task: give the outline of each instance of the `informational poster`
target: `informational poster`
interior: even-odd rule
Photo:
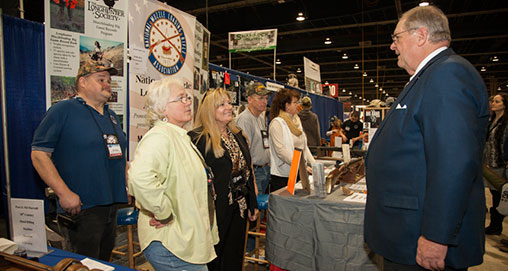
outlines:
[[[76,95],[75,79],[80,67],[85,64],[91,64],[97,66],[114,67],[119,73],[111,78],[112,95],[108,102],[110,109],[115,111],[124,125],[123,117],[125,113],[126,103],[126,73],[127,23],[127,0],[106,1],[102,0],[45,0],[45,35],[46,57],[46,99],[47,107],[61,100],[70,98]]]
[[[320,93],[322,92],[321,83],[320,70],[320,66],[309,59],[305,57],[303,57],[304,63],[304,71],[305,83],[305,87],[307,91],[316,93]]]
[[[159,1],[153,0],[146,0],[142,1],[129,1],[129,50],[131,57],[129,65],[136,68],[129,70],[129,97],[130,107],[129,142],[129,157],[132,158],[137,145],[139,141],[149,128],[145,120],[146,112],[145,106],[147,90],[151,82],[167,77],[174,77],[182,81],[187,92],[195,97],[192,104],[197,105],[196,94],[207,88],[208,72],[203,69],[204,63],[208,63],[208,56],[210,36],[209,32],[197,21],[195,17]],[[188,129],[192,127],[192,122],[183,127]],[[200,68],[195,65],[196,61],[200,63]],[[199,41],[195,42],[198,35]]]
[[[197,110],[197,106],[200,100],[204,93],[208,90],[209,66],[208,67],[209,59],[210,33],[200,22],[196,21],[195,32],[194,63],[193,78],[194,100],[194,112],[198,111]]]
[[[11,209],[13,233],[13,241],[20,247],[30,252],[47,252],[47,244],[44,214],[44,205],[43,200],[11,198]]]

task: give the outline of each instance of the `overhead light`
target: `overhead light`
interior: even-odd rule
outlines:
[[[375,81],[371,78],[369,82],[372,83]]]
[[[342,92],[345,93],[346,91],[346,89],[343,89]]]
[[[345,52],[342,57],[342,59],[348,59],[348,56]]]
[[[331,39],[328,37],[327,37],[324,42],[324,44],[328,45],[332,43]]]
[[[328,85],[330,83],[327,81],[326,80],[324,84]]]
[[[362,98],[360,95],[359,99],[361,100]]]
[[[349,95],[352,95],[352,92],[349,92]]]
[[[380,86],[379,91],[383,91],[383,88],[381,87]]]
[[[367,102],[370,102],[370,100],[367,100]]]
[[[277,59],[276,62],[277,65],[280,65],[281,63],[280,59]]]
[[[386,92],[386,96],[389,96],[388,92],[387,94]]]
[[[364,78],[365,76],[366,78],[367,74],[364,70],[363,75]]]
[[[487,69],[483,66],[482,65],[481,72],[485,72],[486,70]]]
[[[354,69],[359,69],[359,65],[357,64],[355,64],[354,67]]]
[[[376,83],[375,86],[376,88],[380,86]]]
[[[502,90],[501,87],[498,87],[497,90],[500,91]]]
[[[304,17],[302,12],[299,12],[297,17],[296,18],[297,21],[304,21],[305,19],[305,17]]]
[[[385,92],[387,91],[383,91],[383,94],[387,93]]]
[[[354,97],[357,97],[357,94],[354,94]]]
[[[419,3],[420,4],[418,5],[423,7],[424,6],[428,6],[429,4],[429,2],[427,1],[423,1]]]
[[[494,62],[498,62],[499,60],[497,56],[493,56],[492,61]]]
[[[296,72],[299,73],[301,73],[301,69],[299,68],[297,68]]]

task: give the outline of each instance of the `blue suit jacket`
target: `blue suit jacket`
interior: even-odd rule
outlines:
[[[481,161],[489,113],[488,100],[485,86],[479,74],[468,61],[454,53],[452,49],[446,49],[428,62],[403,90],[378,129],[370,145],[366,160],[366,171],[368,192],[365,216],[365,239],[368,245],[373,251],[394,262],[405,264],[416,264],[417,239],[422,235],[431,240],[449,246],[445,262],[448,267],[463,268],[482,263],[484,251],[485,198],[481,170]]]

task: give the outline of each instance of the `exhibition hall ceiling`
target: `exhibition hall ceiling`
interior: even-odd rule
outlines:
[[[282,62],[276,69],[276,80],[286,82],[289,73],[297,74],[300,86],[304,85],[303,78],[303,56],[320,65],[322,82],[339,83],[340,95],[347,95],[351,92],[355,103],[359,102],[363,87],[364,96],[368,101],[388,95],[397,97],[410,77],[405,71],[398,67],[396,55],[390,49],[391,37],[398,18],[403,12],[418,5],[420,1],[384,0],[343,1],[261,0],[228,1],[214,0],[166,0],[167,4],[194,15],[211,31],[210,62],[228,67],[229,61],[227,38],[228,32],[278,28],[278,34],[276,58]],[[467,59],[480,71],[484,66],[486,71],[481,73],[490,91],[508,90],[508,1],[448,0],[449,1],[430,1],[441,8],[448,17],[452,34],[452,48]],[[273,65],[274,59],[272,50],[246,53],[235,53],[231,55],[231,68],[266,78],[273,78]],[[297,21],[296,17],[300,11],[304,14],[305,21]],[[376,82],[386,93],[384,94],[374,87]],[[331,44],[324,44],[325,38],[330,38]],[[360,69],[353,69],[356,63]],[[343,60],[344,53],[349,57]],[[368,74],[365,78],[362,69]],[[499,61],[492,61],[496,56]],[[297,73],[298,67],[302,72]]]
[[[304,86],[303,71],[303,56],[320,65],[322,83],[338,83],[340,96],[350,96],[354,103],[365,103],[369,100],[386,97],[386,92],[390,96],[397,97],[410,77],[405,71],[397,66],[397,57],[390,49],[391,37],[398,18],[403,12],[418,5],[420,1],[384,0],[353,0],[347,1],[331,0],[321,1],[285,0],[248,0],[236,1],[214,0],[159,0],[197,17],[198,21],[211,31],[210,62],[229,68],[230,59],[227,40],[229,32],[278,28],[276,58],[282,63],[276,66],[276,81],[286,82],[289,73],[296,73],[300,87]],[[437,0],[430,2],[442,9],[449,19],[452,36],[452,48],[471,62],[482,75],[490,93],[508,90],[508,1],[500,0]],[[231,68],[254,75],[273,79],[274,51],[258,51],[247,53],[232,53],[231,58]],[[40,1],[25,1],[26,19],[43,22],[43,8]],[[299,12],[304,14],[305,21],[296,21]],[[326,38],[331,39],[331,44],[324,44]],[[368,76],[362,76],[364,71]],[[343,58],[346,53],[348,59]]]

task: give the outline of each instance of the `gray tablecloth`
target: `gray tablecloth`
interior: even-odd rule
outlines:
[[[283,195],[284,188],[269,195],[269,202],[267,226],[266,255],[267,259],[276,266],[292,271],[349,270],[380,270],[373,261],[380,261],[368,248],[364,242],[363,236],[364,204],[344,202],[345,197],[340,190],[336,190],[325,199],[320,199],[313,196],[299,196],[297,192],[295,196]]]

